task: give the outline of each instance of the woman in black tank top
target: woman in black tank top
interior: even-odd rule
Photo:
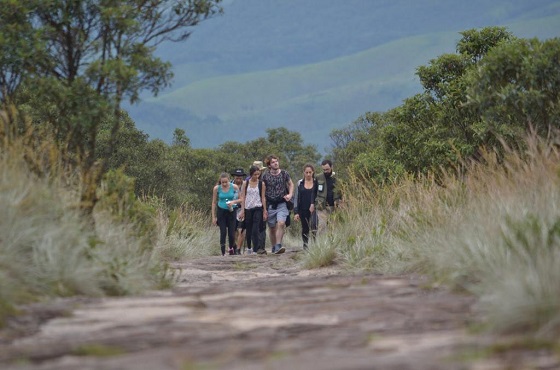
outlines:
[[[304,178],[298,181],[294,198],[294,214],[295,212],[294,221],[302,221],[302,238],[304,251],[308,248],[309,238],[310,234],[314,239],[315,237],[317,229],[317,217],[314,206],[314,202],[317,190],[317,184],[314,175],[314,167],[310,164],[306,164],[304,167]]]

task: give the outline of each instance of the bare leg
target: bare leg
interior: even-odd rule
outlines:
[[[284,222],[278,222],[276,227],[275,228],[275,243],[272,245],[277,245],[275,244],[280,243],[281,244],[282,242],[286,227]]]
[[[275,227],[270,227],[269,225],[269,236],[272,248],[273,247],[276,245],[277,236],[276,235],[276,231],[278,227],[278,222]]]
[[[244,250],[243,249],[244,242],[245,238],[245,230],[243,229],[238,229],[237,234],[237,245],[240,251]]]

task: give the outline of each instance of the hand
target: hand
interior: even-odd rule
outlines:
[[[301,220],[300,219],[299,214],[295,214],[294,216],[294,220],[297,221]]]

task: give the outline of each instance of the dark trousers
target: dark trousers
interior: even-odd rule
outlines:
[[[258,248],[261,249],[262,247],[263,251],[265,249],[266,241],[266,228],[267,222],[263,222],[262,229],[263,230],[259,230]]]
[[[310,234],[314,240],[317,232],[318,219],[317,221],[317,215],[314,211],[313,214],[308,210],[302,210],[298,212],[300,217],[302,228],[302,239],[304,247],[308,246],[309,238]]]
[[[226,233],[227,233],[229,244],[229,248],[234,248],[235,244],[235,239],[236,223],[235,212],[232,212],[227,209],[223,209],[218,207],[217,210],[217,223],[220,229],[220,245],[222,254],[225,254],[225,249]]]
[[[251,249],[253,245],[255,251],[260,248],[259,239],[260,227],[263,221],[263,207],[257,207],[255,208],[245,210],[245,220],[246,232],[247,248]]]

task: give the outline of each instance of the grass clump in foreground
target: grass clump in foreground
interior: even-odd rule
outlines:
[[[525,150],[521,152],[505,149],[506,155],[500,161],[495,153],[488,152],[481,161],[468,165],[462,177],[450,175],[436,181],[431,177],[405,178],[383,186],[355,181],[344,189],[346,205],[334,215],[329,232],[319,236],[304,259],[305,267],[325,266],[329,262],[323,260],[326,250],[335,250],[337,254],[327,257],[351,269],[362,269],[385,273],[419,272],[431,276],[435,283],[443,283],[478,296],[487,327],[499,333],[518,333],[536,338],[551,339],[560,337],[560,156],[555,142],[529,137]]]
[[[17,305],[55,297],[80,295],[93,296],[134,294],[149,289],[167,288],[173,284],[180,272],[172,268],[170,263],[179,259],[216,254],[217,228],[209,228],[209,218],[200,212],[187,209],[168,210],[161,199],[153,197],[137,198],[134,193],[134,181],[119,170],[106,172],[97,193],[98,201],[91,216],[85,216],[80,209],[80,185],[79,170],[65,165],[60,150],[44,135],[37,134],[1,141],[0,150],[0,328],[8,316],[17,314]],[[28,138],[44,138],[33,141]]]

